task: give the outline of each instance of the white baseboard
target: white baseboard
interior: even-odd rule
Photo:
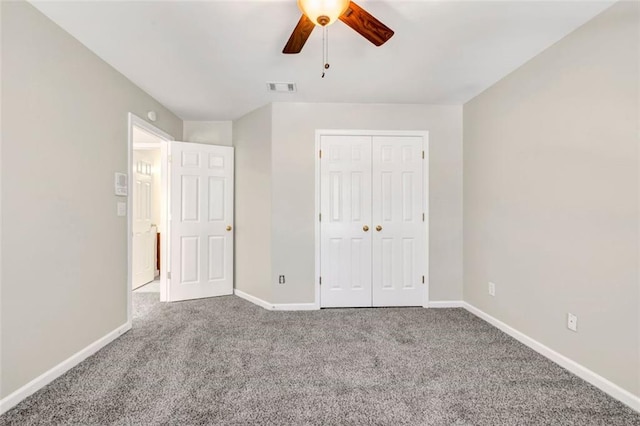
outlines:
[[[319,310],[320,308],[316,303],[301,303],[279,304],[274,304],[266,301],[237,289],[234,289],[235,295],[248,301],[264,308],[265,309],[273,311],[302,311]],[[428,308],[463,308],[464,302],[460,301],[432,301],[428,303]]]
[[[239,297],[250,302],[268,310],[273,310],[273,305],[270,303],[263,300],[259,298],[246,293],[240,290],[236,289],[234,289],[234,294]]]
[[[264,308],[271,311],[302,311],[317,310],[320,308],[314,303],[307,303],[275,304],[268,302],[237,289],[234,290],[235,295],[248,301]]]
[[[429,301],[428,304],[428,308],[462,308],[464,303],[463,301]]]
[[[635,395],[569,358],[557,352],[543,344],[504,323],[472,305],[463,301],[463,307],[470,312],[494,326],[542,355],[616,399],[628,406],[636,411],[640,412],[640,397]]]
[[[131,322],[127,322],[91,344],[52,368],[26,384],[1,400],[0,401],[0,415],[5,413],[26,398],[42,388],[68,371],[113,341],[127,331],[131,329]]]
[[[296,304],[290,303],[292,304],[273,304],[273,310],[278,311],[302,311],[319,310],[319,307],[314,303],[302,303]]]

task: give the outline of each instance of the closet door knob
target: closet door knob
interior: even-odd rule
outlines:
[[[363,226],[363,231],[366,232],[369,230],[369,227],[366,225]]]
[[[382,226],[378,225],[377,227],[376,225],[376,231],[380,232],[382,230]]]
[[[232,226],[227,226],[226,229],[226,231],[231,231],[232,230]]]

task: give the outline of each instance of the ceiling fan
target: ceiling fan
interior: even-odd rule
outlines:
[[[375,45],[379,47],[394,35],[394,31],[389,28],[373,16],[352,1],[346,0],[298,0],[298,5],[303,14],[300,19],[283,50],[283,54],[296,54],[300,52],[316,25],[326,27],[339,19]]]

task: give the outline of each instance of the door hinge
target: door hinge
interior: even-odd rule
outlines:
[[[425,156],[425,151],[422,151],[422,157],[424,160]]]
[[[422,279],[422,284],[426,283],[425,282],[425,277],[423,274]]]
[[[319,285],[322,285],[322,278],[320,275],[319,280]]]
[[[319,150],[319,158],[322,158],[322,150]]]
[[[171,271],[167,272],[167,278],[170,279],[171,279],[171,272],[169,272]]]
[[[319,215],[319,221],[321,221],[321,212]]]
[[[169,163],[173,162],[172,161],[172,155],[169,154],[167,157]]]
[[[423,223],[425,220],[425,212],[424,214],[423,212],[422,217]]]

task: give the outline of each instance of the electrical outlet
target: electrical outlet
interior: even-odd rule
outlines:
[[[575,332],[577,332],[577,323],[578,319],[577,316],[571,313],[567,313],[567,328]]]
[[[285,284],[285,276],[283,275],[279,275],[279,284]]]
[[[495,296],[495,289],[496,291],[495,284],[493,282],[489,282],[488,285],[488,291],[489,295],[494,296]]]

